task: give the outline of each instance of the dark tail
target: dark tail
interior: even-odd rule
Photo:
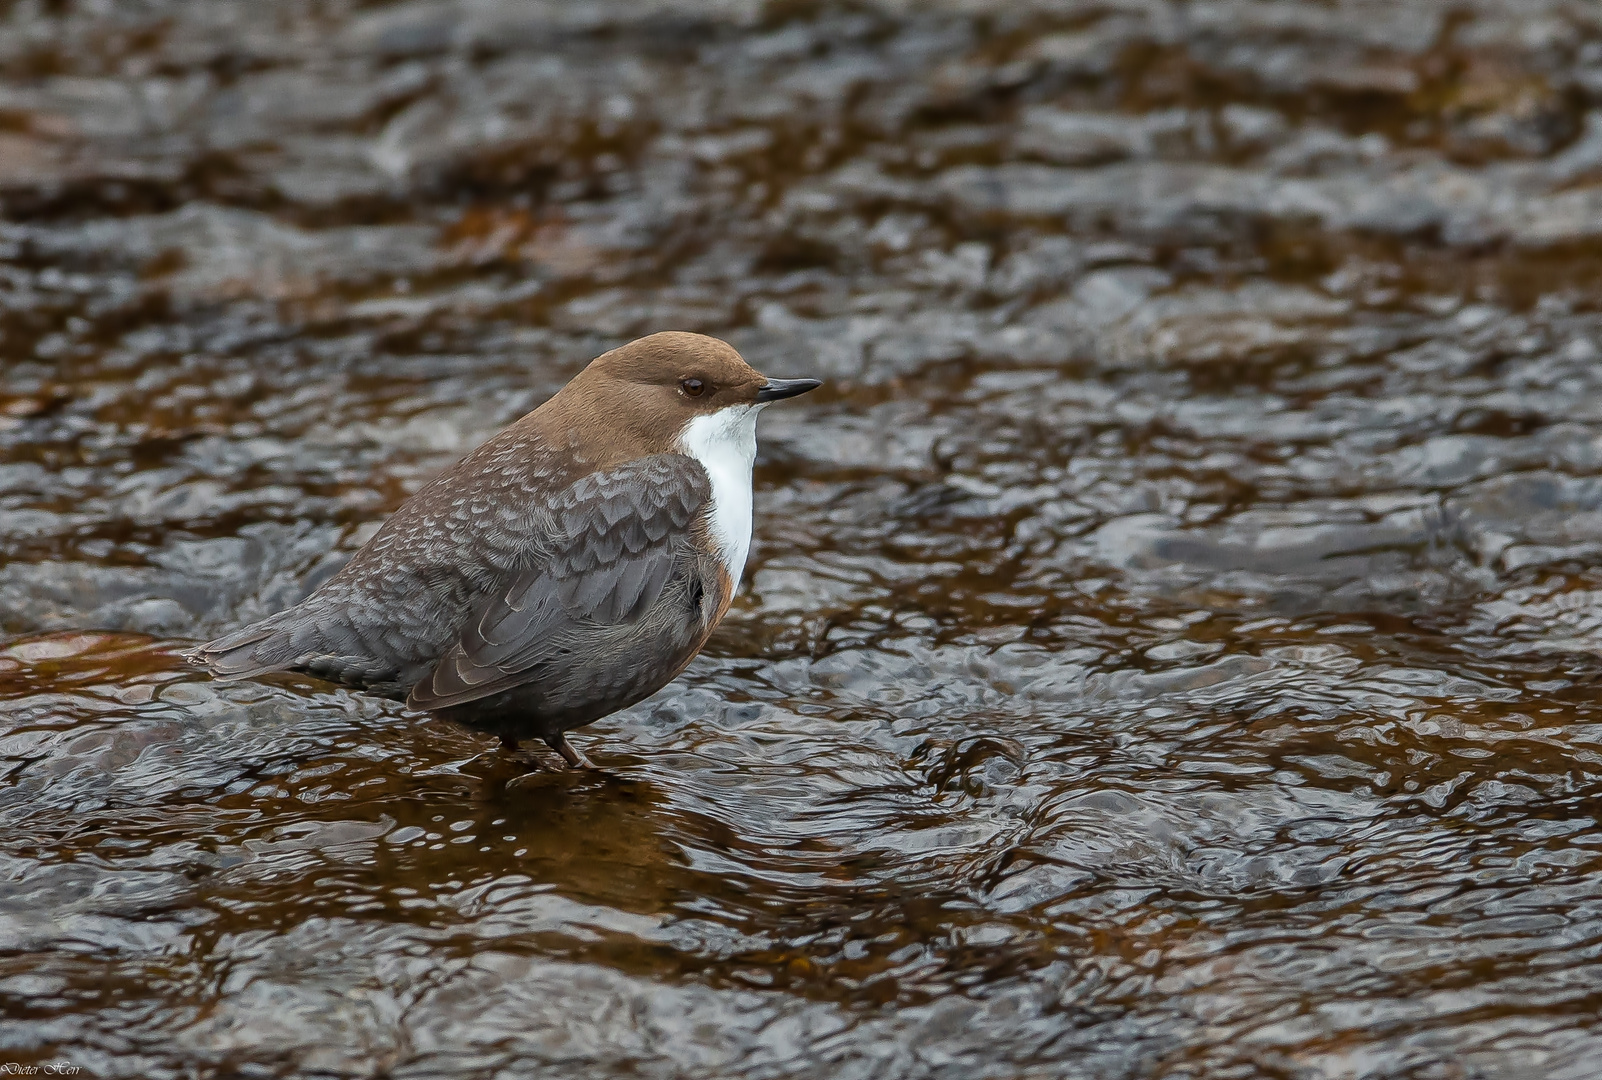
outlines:
[[[283,612],[185,652],[183,656],[189,663],[205,669],[215,678],[222,680],[246,679],[270,672],[288,669],[304,662],[308,656],[319,651],[311,639],[316,636],[314,626],[309,626],[304,614],[297,608]]]
[[[353,624],[350,604],[315,598],[182,654],[192,664],[205,669],[216,679],[227,681],[246,679],[276,671],[298,670],[353,687],[401,697],[422,671],[414,657],[369,639]]]

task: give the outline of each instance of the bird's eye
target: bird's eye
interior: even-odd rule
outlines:
[[[680,389],[688,396],[693,398],[702,396],[706,390],[706,385],[702,380],[695,378],[687,378],[680,381]]]

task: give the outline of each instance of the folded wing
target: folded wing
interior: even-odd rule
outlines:
[[[706,471],[692,459],[675,453],[645,457],[580,479],[562,493],[552,507],[555,529],[545,559],[516,575],[470,618],[456,642],[409,694],[408,705],[425,712],[468,703],[535,680],[563,655],[590,636],[640,620],[656,603],[693,547],[692,529],[711,495]]]

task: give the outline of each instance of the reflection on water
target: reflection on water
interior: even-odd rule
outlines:
[[[1602,1044],[1602,716],[1595,704],[1602,636],[1602,24],[1592,8],[1559,0],[936,4],[431,0],[242,5],[18,1],[0,6],[0,1014],[0,1058],[71,1061],[96,1076],[1277,1077],[1592,1077]],[[330,575],[409,491],[621,339],[667,327],[727,336],[764,371],[829,378],[828,388],[765,420],[751,582],[707,654],[661,695],[578,735],[599,774],[530,773],[471,733],[300,677],[216,685],[175,660],[181,646],[289,604]]]

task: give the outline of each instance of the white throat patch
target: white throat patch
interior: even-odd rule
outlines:
[[[755,427],[762,404],[729,406],[712,413],[694,417],[680,434],[680,451],[700,463],[710,476],[712,491],[712,511],[709,522],[712,538],[717,545],[734,589],[738,586],[748,554],[752,528],[752,470],[756,449]]]

